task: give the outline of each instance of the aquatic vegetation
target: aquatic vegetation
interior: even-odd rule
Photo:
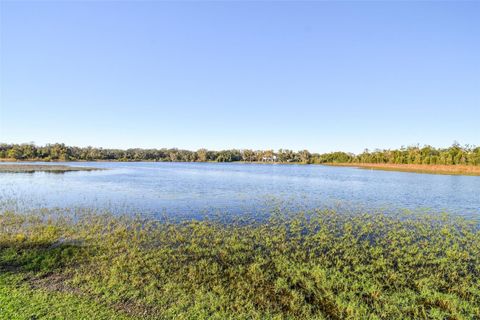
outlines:
[[[0,164],[0,173],[4,172],[9,173],[29,173],[40,172],[61,173],[75,171],[84,171],[105,170],[100,168],[84,167],[80,167],[64,165],[49,165],[27,164]]]
[[[0,215],[0,267],[4,275],[0,284],[0,301],[8,300],[9,292],[21,284],[36,294],[46,292],[94,301],[98,305],[131,318],[224,319],[471,319],[480,317],[480,241],[479,222],[440,214],[407,212],[397,215],[377,213],[338,213],[332,210],[321,210],[297,213],[274,212],[263,220],[252,217],[236,217],[227,221],[217,218],[183,221],[158,220],[87,212],[65,215],[58,211],[47,210],[28,214],[4,212]]]

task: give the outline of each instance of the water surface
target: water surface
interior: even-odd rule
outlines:
[[[39,172],[33,173],[0,173],[0,203],[14,203],[20,207],[92,207],[122,212],[164,214],[191,214],[217,211],[235,213],[261,211],[275,203],[296,208],[337,207],[348,208],[363,208],[368,210],[427,209],[450,212],[461,215],[478,215],[480,211],[480,176],[436,175],[313,165],[273,165],[229,163],[157,163],[83,162],[79,163],[66,163],[71,165],[108,168],[110,170],[56,174]]]

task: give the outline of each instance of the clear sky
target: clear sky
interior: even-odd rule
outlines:
[[[366,148],[394,148],[415,143],[448,146],[456,139],[463,144],[480,144],[480,2],[253,2],[57,1],[53,2],[0,0],[1,35],[0,50],[0,142],[34,142],[38,144],[63,142],[69,145],[115,147],[176,147],[189,149],[272,148],[308,149],[317,152],[341,150],[359,152]]]

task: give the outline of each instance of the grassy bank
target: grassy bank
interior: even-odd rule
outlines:
[[[21,214],[4,211],[0,216],[0,318],[17,319],[63,318],[74,319],[104,319],[117,318],[146,319],[427,319],[473,319],[480,316],[480,235],[477,222],[435,214],[404,214],[395,216],[382,214],[338,214],[332,211],[321,211],[293,214],[276,213],[264,221],[244,218],[226,223],[218,219],[179,222],[157,221],[85,212],[65,215],[60,212],[45,211],[40,213]]]
[[[103,170],[98,168],[84,167],[79,167],[64,165],[49,165],[27,164],[0,164],[0,173],[4,172],[9,173],[24,173],[43,172],[60,173],[74,171],[84,171]]]
[[[480,176],[480,166],[464,165],[433,165],[411,164],[383,164],[361,163],[329,163],[328,165],[332,166],[351,167],[355,167],[365,169],[379,170],[392,171],[411,172],[420,173],[437,174],[452,175],[469,175]]]

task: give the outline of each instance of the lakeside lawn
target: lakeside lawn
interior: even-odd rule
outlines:
[[[0,216],[0,319],[310,319],[474,319],[480,317],[480,241],[479,222],[446,215],[430,213],[404,213],[396,215],[377,213],[339,213],[329,210],[320,210],[304,213],[275,212],[267,218],[258,220],[248,217],[225,220],[214,218],[198,221],[158,221],[136,217],[117,216],[89,211],[78,211],[74,214],[48,210],[40,210],[28,214],[3,211]]]

